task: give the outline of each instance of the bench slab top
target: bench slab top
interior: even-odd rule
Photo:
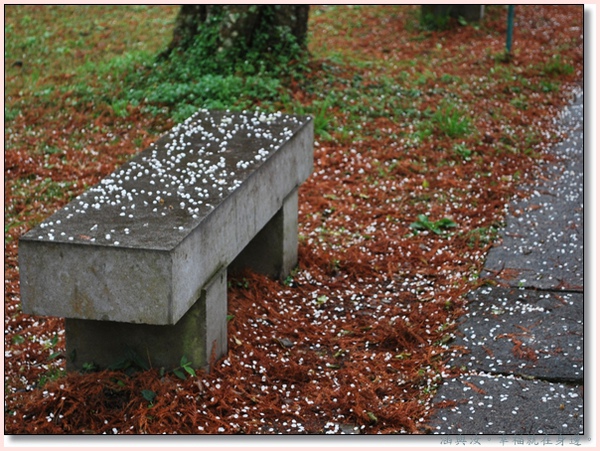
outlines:
[[[243,112],[238,113],[201,110],[175,127],[144,151],[23,236],[21,240],[85,245],[164,250],[172,250],[221,203],[301,129],[310,122],[312,118],[276,113]]]

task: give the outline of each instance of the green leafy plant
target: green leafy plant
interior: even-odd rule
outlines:
[[[451,138],[465,137],[471,134],[473,130],[471,118],[458,106],[449,102],[442,103],[431,116],[431,120],[440,132]]]
[[[329,115],[328,111],[331,106],[333,102],[333,96],[329,96],[323,101],[318,103],[317,106],[318,109],[314,112],[314,131],[317,136],[320,136],[327,140],[331,140],[332,137],[327,130],[329,126],[331,119],[331,115]]]
[[[458,154],[465,161],[470,161],[473,153],[464,143],[459,143],[461,144],[455,144],[453,147],[454,152]]]
[[[330,93],[327,97],[321,100],[316,100],[309,106],[304,106],[296,101],[290,103],[283,101],[287,109],[293,110],[294,114],[303,115],[310,115],[313,117],[314,125],[314,132],[316,137],[329,141],[333,139],[329,131],[332,116],[329,112],[329,110],[335,101],[334,95]]]
[[[92,362],[86,362],[82,364],[82,372],[92,372],[96,370],[97,368],[96,364],[95,364]]]
[[[51,368],[46,372],[41,375],[38,381],[38,387],[42,387],[48,382],[57,380],[66,375],[66,371],[62,368]]]
[[[367,414],[367,415],[371,421],[371,422],[376,423],[378,422],[378,417],[372,412],[368,411]]]
[[[18,334],[14,334],[16,335],[13,335],[12,340],[11,338],[12,343],[16,345],[21,344],[25,342],[25,338],[22,336]]]
[[[422,214],[418,216],[417,221],[410,224],[410,228],[416,231],[422,230],[426,230],[431,231],[439,235],[443,234],[445,229],[457,227],[457,224],[449,218],[443,218],[439,220],[432,222],[426,215]]]
[[[128,114],[127,108],[126,108],[129,102],[127,100],[123,99],[121,100],[117,100],[112,103],[111,106],[116,116],[121,117],[127,117],[129,113]]]
[[[44,344],[44,349],[49,349],[55,347],[58,342],[58,335],[55,334],[52,338],[52,339],[45,343]]]
[[[554,55],[547,63],[542,66],[542,72],[547,75],[568,75],[573,73],[574,67],[570,64],[563,61],[560,55]]]
[[[460,77],[454,75],[444,74],[440,77],[440,81],[443,83],[448,84],[461,81]]]
[[[127,374],[132,374],[137,371],[150,369],[149,363],[140,356],[131,348],[127,347],[125,351],[125,357],[117,361],[113,364],[109,366],[109,369],[114,370],[119,370],[123,371]]]
[[[537,88],[539,90],[546,93],[551,92],[558,92],[560,88],[560,84],[545,80],[541,80]]]
[[[467,233],[467,245],[471,248],[489,244],[495,240],[497,236],[498,229],[494,225],[489,227],[483,227],[472,230]]]
[[[173,368],[173,373],[179,378],[186,381],[186,377],[185,373],[187,373],[194,378],[196,375],[195,370],[191,366],[191,362],[187,360],[186,356],[182,356],[180,362],[180,366],[174,369]]]
[[[522,110],[526,110],[528,107],[527,97],[522,94],[510,100],[510,104],[516,108]]]
[[[443,30],[448,28],[449,20],[449,15],[438,15],[431,13],[421,14],[420,21],[420,25],[422,29],[427,31],[438,30]]]
[[[52,338],[52,339],[47,342],[43,345],[45,350],[50,350],[56,346],[58,342],[58,335],[55,334]],[[58,351],[54,352],[53,352],[47,357],[47,361],[50,361],[62,356],[62,352]]]
[[[242,279],[236,278],[235,278],[228,280],[228,288],[236,287],[245,289],[249,288],[249,282],[247,278],[245,277],[240,278]]]
[[[155,399],[157,395],[154,391],[145,389],[141,391],[142,398],[143,397],[149,403],[149,407],[152,407]]]

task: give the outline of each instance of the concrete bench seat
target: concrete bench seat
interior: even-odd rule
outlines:
[[[100,368],[107,367],[122,359],[129,348],[154,367],[175,368],[184,354],[195,368],[206,368],[212,358],[226,353],[227,267],[247,267],[277,277],[283,277],[297,264],[297,188],[313,171],[313,123],[310,118],[278,114],[214,112],[201,110],[173,129],[116,171],[20,238],[19,255],[22,307],[26,314],[66,317],[67,370],[79,369],[90,362]]]

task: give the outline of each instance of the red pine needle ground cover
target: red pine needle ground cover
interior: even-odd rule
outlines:
[[[583,9],[575,6],[518,6],[517,10],[513,58],[508,62],[497,61],[504,48],[506,25],[505,9],[491,9],[483,27],[464,26],[426,34],[406,26],[415,8],[384,15],[380,7],[363,7],[360,25],[344,29],[314,11],[310,21],[312,52],[326,46],[352,57],[389,62],[393,76],[393,63],[415,61],[410,77],[424,75],[418,110],[435,111],[448,95],[439,86],[439,77],[458,77],[466,83],[451,88],[477,130],[466,137],[451,137],[439,122],[425,139],[414,139],[411,118],[379,117],[363,122],[361,137],[343,135],[344,125],[353,119],[347,109],[335,105],[330,109],[339,126],[315,146],[315,172],[300,189],[299,208],[300,235],[299,268],[283,283],[250,272],[229,278],[229,354],[212,364],[212,371],[183,379],[157,368],[133,373],[106,371],[64,375],[64,332],[63,319],[33,317],[20,312],[17,240],[21,234],[109,173],[136,151],[130,142],[148,145],[173,124],[131,108],[127,119],[116,118],[111,110],[90,112],[68,106],[68,98],[57,99],[55,106],[33,105],[11,125],[5,156],[5,202],[13,220],[5,234],[5,432],[11,434],[215,434],[336,433],[353,431],[368,434],[425,433],[436,387],[452,373],[443,365],[453,351],[452,332],[462,312],[465,294],[484,282],[477,277],[492,241],[483,231],[501,226],[508,200],[519,193],[515,184],[536,178],[536,168],[551,158],[543,150],[560,139],[552,122],[583,77]],[[367,88],[385,67],[367,65],[341,66],[335,88],[343,91],[358,73]],[[457,225],[440,233],[410,228],[422,213],[433,222],[447,217]],[[292,98],[308,106],[317,96],[294,83]],[[40,138],[64,151],[47,156],[34,151]],[[84,149],[73,149],[67,137],[86,131]],[[570,71],[551,65],[555,54],[575,69]],[[524,83],[515,84],[516,76],[502,77],[493,74],[510,67]],[[47,192],[67,180],[70,185],[58,197]],[[314,59],[312,76],[319,79],[324,60]],[[455,149],[470,149],[467,159]]]

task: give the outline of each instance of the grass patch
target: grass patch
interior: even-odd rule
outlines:
[[[541,66],[541,69],[544,74],[553,76],[568,75],[572,74],[574,72],[574,68],[571,64],[564,62],[562,57],[559,55],[553,55],[551,59],[546,63]]]
[[[434,112],[431,118],[432,122],[437,126],[442,133],[451,138],[455,138],[466,137],[472,133],[473,129],[471,118],[460,108],[452,104],[444,104]]]
[[[178,7],[172,6],[67,5],[5,5],[5,58],[7,69],[5,74],[6,96],[19,96],[19,92],[40,92],[48,85],[75,85],[79,83],[93,85],[94,75],[107,77],[107,81],[114,82],[119,74],[109,74],[115,65],[140,54],[149,55],[164,47],[169,39]]]
[[[415,135],[417,139],[421,141],[426,138],[436,133],[439,133],[451,139],[458,138],[466,138],[473,134],[475,130],[471,117],[466,113],[464,108],[449,100],[444,100],[433,112],[428,109],[423,113],[423,120],[419,123],[417,132]]]
[[[430,220],[427,215],[419,214],[416,221],[410,224],[410,228],[416,232],[422,230],[431,231],[439,235],[443,234],[447,229],[454,228],[458,225],[454,221],[448,218],[444,218],[434,221]]]
[[[473,151],[467,147],[464,143],[458,143],[453,146],[453,151],[458,155],[465,161],[470,161],[473,155]]]
[[[467,241],[467,245],[471,248],[477,248],[485,246],[491,244],[496,240],[498,233],[498,228],[495,226],[488,227],[480,227],[468,232],[466,235]]]

